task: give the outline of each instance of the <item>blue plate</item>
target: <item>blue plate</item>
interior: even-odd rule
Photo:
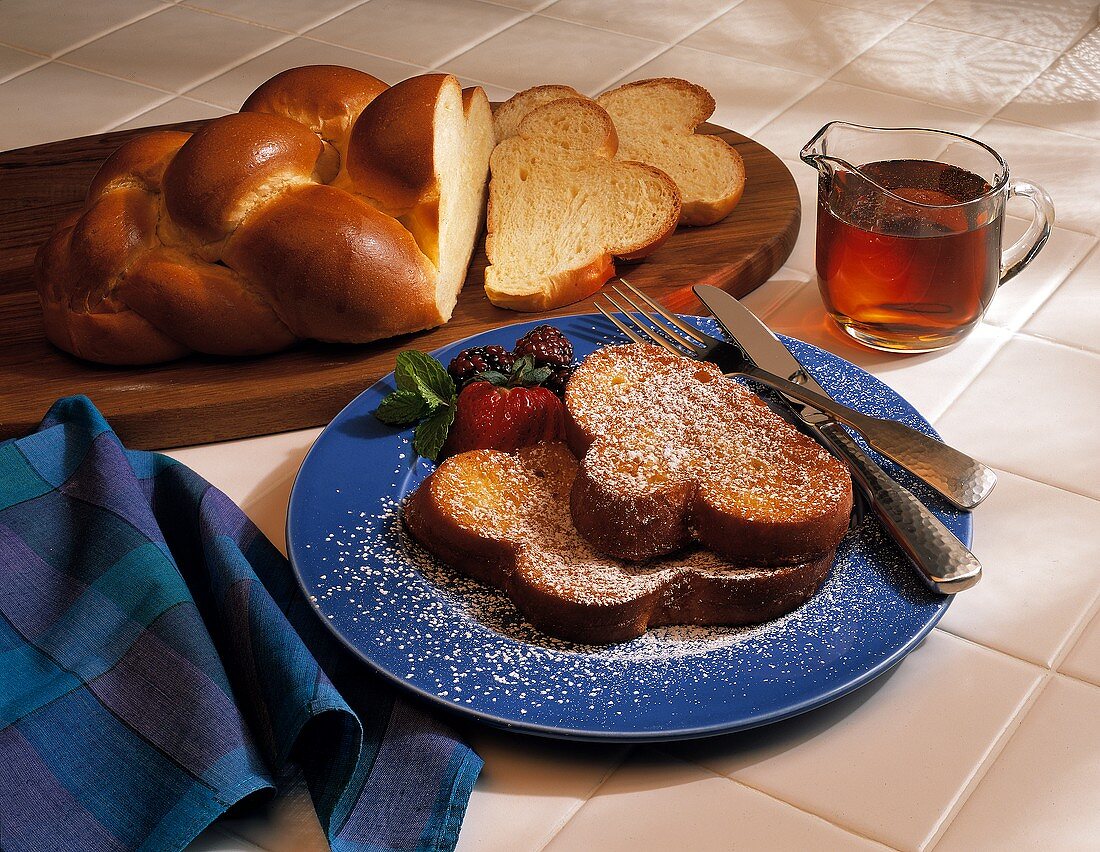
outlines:
[[[411,451],[411,431],[384,426],[371,413],[393,386],[392,373],[355,398],[319,436],[298,473],[288,506],[287,543],[290,559],[310,600],[339,638],[382,675],[438,705],[494,725],[537,734],[579,739],[648,741],[712,735],[766,724],[815,708],[865,684],[901,660],[940,619],[951,599],[927,591],[873,517],[851,530],[840,547],[834,568],[820,591],[800,609],[771,623],[747,628],[661,627],[632,642],[611,646],[582,646],[552,639],[530,628],[504,595],[451,572],[410,541],[401,526],[400,505],[434,467]],[[783,341],[826,389],[841,401],[865,413],[901,420],[932,435],[934,431],[905,400],[872,376],[832,354],[791,338]],[[624,341],[611,324],[596,314],[554,319],[582,358],[604,344]],[[970,515],[952,510],[903,470],[883,464],[922,498],[960,539],[970,543]],[[498,344],[508,348],[537,321],[500,328],[460,341],[435,353],[444,363],[466,346]],[[690,317],[703,331],[719,332],[711,319]]]

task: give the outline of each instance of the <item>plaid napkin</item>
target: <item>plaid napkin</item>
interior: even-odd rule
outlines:
[[[446,728],[400,698],[333,638],[302,595],[285,559],[227,497],[184,466],[160,454],[126,450],[89,399],[71,396],[54,404],[36,434],[0,444],[0,849],[180,849],[229,807],[255,791],[275,788],[292,773],[303,773],[323,828],[335,850],[452,850],[481,760]]]

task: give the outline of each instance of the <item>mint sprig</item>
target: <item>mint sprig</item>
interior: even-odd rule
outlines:
[[[395,371],[396,390],[385,397],[373,414],[380,420],[391,425],[403,425],[418,423],[414,431],[413,448],[418,454],[434,461],[438,458],[454,418],[457,398],[454,382],[441,363],[427,354],[414,350],[406,350],[397,355]]]

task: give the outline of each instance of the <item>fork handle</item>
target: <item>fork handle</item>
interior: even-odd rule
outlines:
[[[847,464],[854,478],[869,496],[873,510],[917,570],[927,587],[944,594],[953,594],[973,586],[979,581],[982,571],[981,563],[916,496],[894,480],[864,452],[836,421],[826,421],[815,426]]]
[[[739,374],[762,382],[804,403],[827,413],[859,432],[873,449],[905,468],[938,492],[955,507],[966,510],[972,509],[988,496],[996,482],[996,475],[989,467],[956,449],[901,423],[863,414],[800,385],[755,366],[746,366]]]

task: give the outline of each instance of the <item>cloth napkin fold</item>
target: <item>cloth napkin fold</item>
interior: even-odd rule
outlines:
[[[452,850],[481,760],[441,724],[401,698],[333,637],[306,601],[286,560],[227,497],[184,466],[157,453],[126,450],[91,401],[79,395],[57,401],[34,434],[0,444],[0,845],[1,849],[181,849],[227,808],[254,792],[274,788],[300,765],[324,831],[335,850]]]

